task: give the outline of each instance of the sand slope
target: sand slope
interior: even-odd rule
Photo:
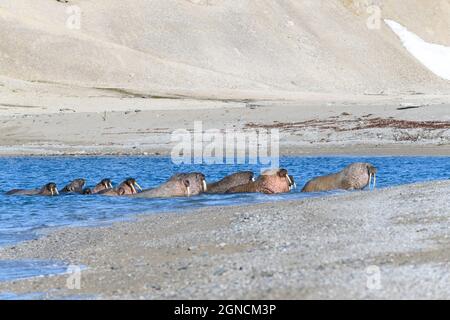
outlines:
[[[179,93],[232,96],[240,92],[276,92],[279,97],[291,92],[395,92],[416,91],[434,93],[449,93],[450,85],[429,72],[407,52],[389,28],[382,24],[380,30],[369,30],[365,24],[368,17],[366,1],[335,0],[323,1],[260,1],[176,0],[164,1],[72,0],[65,4],[52,0],[33,2],[22,0],[1,0],[0,8],[0,75],[15,79],[74,84],[90,87],[119,87],[140,89],[153,93]],[[426,40],[444,45],[450,45],[450,0],[433,1],[419,0],[379,0],[383,18],[391,18],[401,23]],[[67,18],[66,7],[76,5],[82,9],[81,30],[72,30],[65,27]]]

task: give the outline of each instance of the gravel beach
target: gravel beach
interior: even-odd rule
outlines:
[[[13,292],[19,294],[39,293],[41,298],[67,298],[80,297],[98,299],[289,299],[354,299],[431,298],[450,299],[450,277],[448,272],[450,259],[450,196],[450,181],[440,181],[369,191],[345,193],[323,197],[248,206],[209,208],[183,213],[169,213],[138,216],[136,220],[99,227],[61,229],[49,231],[38,239],[0,250],[0,259],[53,259],[88,267],[81,272],[80,290],[67,288],[68,275],[44,277],[0,283],[0,292]]]

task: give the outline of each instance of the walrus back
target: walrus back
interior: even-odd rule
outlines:
[[[6,192],[6,195],[35,195],[39,194],[39,190],[27,190],[16,189]]]
[[[341,180],[341,178],[339,174],[333,174],[331,175],[323,176],[314,178],[306,183],[306,184],[301,191],[302,192],[318,192],[334,190],[339,189],[341,188],[340,184]]]
[[[246,184],[233,187],[227,190],[225,193],[229,194],[234,193],[252,193],[257,192],[257,187],[255,182],[251,182]]]

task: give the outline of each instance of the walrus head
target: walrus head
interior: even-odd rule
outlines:
[[[193,173],[181,173],[173,175],[170,180],[174,179],[182,181],[183,181],[184,184],[187,180],[189,183],[187,187],[188,191],[188,196],[197,195],[208,191],[205,175],[201,173],[195,172]]]
[[[113,187],[111,179],[104,179],[96,185],[92,190],[92,194],[95,194],[100,192],[104,190],[113,189]]]
[[[267,170],[256,180],[256,183],[260,192],[271,194],[278,193],[284,193],[290,191],[294,185],[293,177],[288,175],[288,171],[285,169],[273,169]]]
[[[57,187],[55,183],[51,182],[42,187],[39,193],[39,194],[44,195],[52,196],[59,195],[59,193]]]
[[[80,193],[80,195],[83,191],[83,188],[86,182],[86,180],[84,179],[76,179],[70,183],[61,190],[62,193],[72,193],[70,192],[76,193]]]
[[[129,195],[136,194],[138,193],[136,189],[137,187],[141,192],[142,190],[142,189],[134,178],[128,178],[122,183],[118,186],[117,191],[118,195],[122,196],[123,195]]]
[[[227,190],[226,193],[249,193],[260,192],[268,194],[272,194],[289,192],[295,184],[293,177],[288,175],[287,169],[273,169],[264,171],[260,177],[254,181],[249,182],[245,184],[233,187]]]

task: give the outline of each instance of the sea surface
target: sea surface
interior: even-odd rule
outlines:
[[[61,190],[71,180],[78,178],[86,178],[89,186],[93,186],[104,178],[111,178],[115,187],[127,177],[134,177],[143,188],[155,187],[167,180],[173,173],[199,171],[205,174],[208,182],[214,182],[235,171],[251,170],[258,174],[265,165],[251,164],[239,164],[231,165],[219,164],[209,165],[203,164],[181,165],[173,164],[169,157],[143,157],[101,156],[97,157],[0,157],[0,246],[10,245],[22,241],[36,238],[41,231],[49,228],[65,226],[93,226],[114,221],[133,218],[134,214],[163,212],[176,210],[182,212],[189,209],[210,206],[235,205],[311,197],[319,194],[304,194],[300,191],[305,182],[314,177],[338,171],[353,162],[370,162],[378,168],[377,187],[379,188],[425,181],[450,179],[450,157],[356,157],[344,156],[304,157],[281,157],[279,166],[285,168],[294,176],[298,188],[287,194],[270,195],[258,194],[204,195],[187,198],[159,199],[138,199],[122,197],[107,197],[99,195],[63,195],[55,197],[25,196],[8,196],[4,194],[9,190],[19,188],[31,189],[38,188],[49,182],[55,182]],[[64,268],[60,263],[52,261],[16,261],[0,262],[0,281],[61,272]]]

